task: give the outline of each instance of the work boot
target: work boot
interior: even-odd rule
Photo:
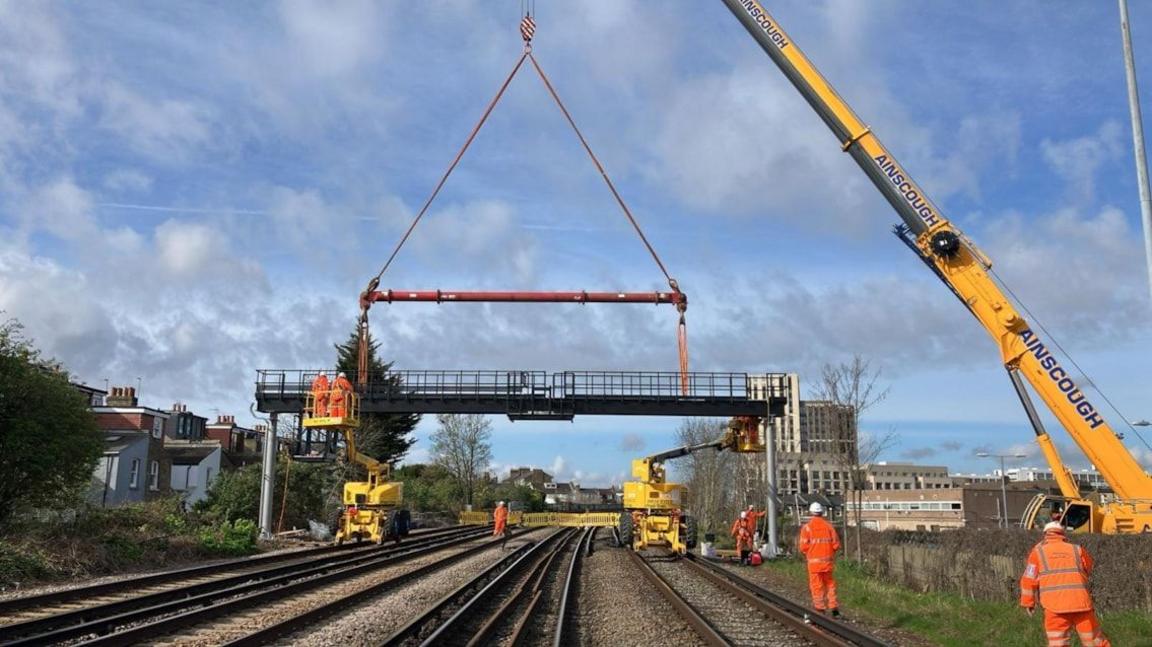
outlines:
[[[830,612],[833,617],[837,617],[837,619],[841,615],[838,609],[839,608],[832,608]]]

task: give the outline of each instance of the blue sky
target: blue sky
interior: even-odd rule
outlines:
[[[354,325],[357,293],[380,266],[520,52],[517,1],[461,0],[418,3],[285,1],[261,3],[0,3],[0,309],[24,322],[35,341],[91,384],[143,382],[143,399],[155,407],[182,400],[203,414],[232,413],[246,420],[256,368],[324,366]],[[888,232],[896,217],[816,117],[719,2],[539,2],[536,54],[692,304],[688,316],[693,369],[799,372],[803,386],[823,365],[861,353],[881,366],[892,395],[865,416],[865,431],[896,431],[901,441],[886,457],[985,471],[976,449],[1030,451],[1031,434],[987,337],[953,298]],[[1112,3],[780,1],[768,6],[798,44],[941,206],[993,259],[999,273],[1128,418],[1151,418],[1146,370],[1152,339],[1117,17]],[[659,289],[662,279],[536,78],[522,72],[382,285],[408,289]],[[676,357],[672,311],[624,307],[380,305],[373,312],[373,331],[399,368],[675,369]],[[673,444],[676,419],[583,419],[571,424],[496,421],[496,466],[538,465],[590,484],[620,480],[631,457]],[[1131,17],[1145,104],[1152,104],[1152,6],[1133,2]],[[1129,432],[1132,449],[1152,463],[1152,452]],[[1070,459],[1081,460],[1065,434],[1055,431]],[[426,424],[413,460],[426,456]]]

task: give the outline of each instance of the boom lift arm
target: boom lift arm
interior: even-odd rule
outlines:
[[[632,461],[632,475],[635,481],[625,482],[623,488],[623,505],[625,509],[620,518],[618,529],[622,543],[636,550],[644,550],[653,545],[665,545],[677,554],[683,554],[696,544],[696,526],[693,518],[682,514],[688,499],[688,489],[684,484],[666,482],[665,461],[709,449],[724,450],[747,453],[766,451],[760,435],[761,418],[749,416],[732,418],[724,435],[715,441],[679,447]]]
[[[918,255],[945,282],[994,339],[1000,350],[1002,361],[1023,399],[1027,395],[1020,387],[1018,375],[1025,378],[1122,500],[1152,502],[1152,481],[1072,377],[1010,301],[990,275],[991,261],[938,209],[869,128],[856,115],[757,0],[722,0],[841,142],[842,149],[854,159],[904,221],[901,236]],[[1053,465],[1064,491],[1071,480],[1061,462]],[[1049,439],[1040,441],[1049,460],[1059,460]],[[1150,514],[1145,503],[1140,514]],[[1048,436],[1038,428],[1037,437]]]

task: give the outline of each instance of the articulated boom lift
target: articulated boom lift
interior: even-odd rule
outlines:
[[[408,522],[405,510],[400,510],[403,500],[403,482],[390,482],[391,466],[358,451],[355,438],[355,430],[359,425],[359,399],[355,393],[344,393],[345,403],[341,410],[322,412],[326,415],[316,416],[316,393],[308,393],[303,422],[304,427],[325,429],[343,432],[348,461],[363,467],[367,474],[366,481],[347,481],[343,486],[342,507],[334,539],[337,545],[349,540],[357,541],[366,540],[379,544],[387,537],[398,541],[407,534]],[[329,400],[336,390],[327,393]]]
[[[1038,442],[1057,477],[1062,496],[1035,500],[1023,522],[1030,527],[1046,518],[1036,518],[1046,508],[1068,527],[1081,531],[1116,533],[1152,532],[1152,481],[1093,403],[993,279],[991,261],[938,208],[838,94],[757,0],[722,0],[805,99],[904,221],[896,230],[898,237],[942,280],[995,340],[1000,350],[1002,362],[1032,424]],[[1022,380],[1026,380],[1115,492],[1115,501],[1087,500],[1080,493],[1037,415]]]
[[[621,544],[631,544],[634,550],[643,550],[653,545],[667,546],[675,553],[681,555],[696,545],[697,532],[694,518],[684,515],[683,510],[687,506],[688,488],[682,484],[666,482],[665,461],[708,449],[741,452],[765,452],[765,445],[759,433],[760,417],[738,417],[732,419],[724,436],[716,441],[677,448],[632,461],[632,476],[638,480],[624,483],[623,502],[625,510],[621,514],[619,528]]]

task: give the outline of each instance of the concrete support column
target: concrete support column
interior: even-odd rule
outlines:
[[[276,431],[278,414],[274,412],[270,414],[270,423],[264,441],[262,459],[262,472],[259,509],[260,534],[262,539],[271,539],[273,535],[272,519],[273,513],[273,499],[277,440]]]

